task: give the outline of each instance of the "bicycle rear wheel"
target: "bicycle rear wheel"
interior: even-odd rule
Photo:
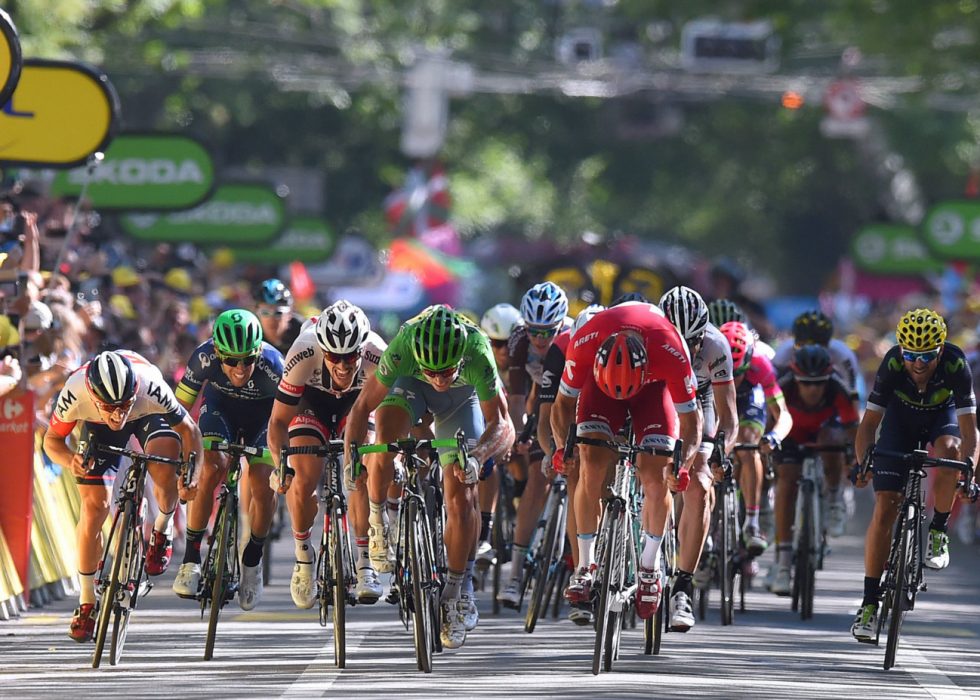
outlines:
[[[424,547],[425,526],[421,519],[425,515],[419,512],[419,504],[417,498],[411,497],[408,506],[410,530],[408,548],[412,596],[412,617],[413,633],[418,669],[426,673],[432,673],[432,629],[433,625],[429,583],[432,574],[431,569],[426,571]]]
[[[92,668],[99,668],[107,637],[111,618],[116,607],[125,556],[126,540],[133,514],[132,503],[127,500],[122,511],[118,512],[115,517],[104,552],[103,562],[115,543],[115,551],[112,556],[112,566],[108,585],[103,591],[98,602],[98,614],[96,627],[95,644],[92,660]]]
[[[799,495],[804,499],[803,508],[802,531],[798,546],[796,575],[799,579],[799,610],[802,621],[812,618],[815,589],[815,549],[817,542],[814,537],[815,523],[814,503],[816,496],[811,486],[809,491],[805,490]]]
[[[348,582],[347,574],[350,560],[349,540],[340,509],[339,498],[335,496],[331,505],[330,519],[331,537],[331,561],[332,577],[330,581],[332,592],[335,664],[339,668],[345,668],[346,660],[346,613]]]
[[[221,610],[225,603],[227,588],[229,581],[228,566],[229,550],[237,555],[235,530],[232,518],[237,518],[237,513],[232,513],[227,500],[220,503],[218,516],[216,520],[218,533],[214,540],[213,547],[217,547],[217,553],[213,560],[214,567],[211,572],[212,580],[210,596],[210,608],[209,621],[204,656],[204,660],[212,660],[216,636],[217,626]]]
[[[558,560],[562,553],[561,546],[565,531],[565,511],[566,505],[565,494],[555,494],[555,502],[547,524],[543,541],[538,553],[536,574],[531,584],[532,593],[526,615],[524,628],[526,633],[533,633],[538,619],[547,608],[547,594],[550,588],[549,581],[555,577],[558,567]]]
[[[619,505],[614,499],[606,505],[602,520],[597,548],[599,552],[597,558],[599,564],[593,586],[593,592],[597,597],[597,604],[595,608],[595,635],[592,673],[597,676],[603,663],[603,649],[606,642],[607,627],[615,624],[617,620],[612,619],[615,615],[611,610],[612,581],[614,574],[617,525],[620,513]]]
[[[887,671],[894,666],[899,642],[902,624],[908,607],[907,600],[909,595],[910,557],[913,552],[912,539],[913,528],[917,528],[918,522],[916,518],[912,524],[908,520],[908,514],[904,513],[902,517],[904,524],[901,540],[898,551],[898,560],[894,580],[894,587],[883,668]]]

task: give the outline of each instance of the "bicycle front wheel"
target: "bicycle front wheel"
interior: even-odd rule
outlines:
[[[338,503],[339,499],[335,498],[331,508],[330,521],[332,545],[331,550],[331,559],[332,577],[331,586],[333,590],[333,616],[335,664],[338,668],[344,668],[346,661],[346,612],[348,581],[348,566],[351,559],[349,546],[349,541],[342,514]]]
[[[412,617],[413,633],[418,669],[426,673],[432,673],[432,629],[433,625],[430,587],[428,585],[432,575],[431,569],[426,570],[425,563],[426,556],[424,552],[424,526],[421,519],[425,515],[419,512],[418,501],[413,497],[408,504],[409,522],[411,529],[409,534],[408,551],[411,579],[412,601]]]
[[[733,561],[736,549],[737,535],[737,508],[733,489],[725,488],[721,495],[721,540],[718,554],[721,619],[723,627],[734,623],[734,565]]]
[[[598,558],[599,564],[595,580],[597,588],[597,606],[595,610],[595,636],[592,672],[596,676],[604,665],[608,671],[610,664],[607,634],[607,630],[618,624],[618,617],[612,609],[612,602],[617,550],[616,541],[619,531],[618,525],[621,521],[621,505],[614,500],[607,504],[602,520],[599,549],[601,552]],[[607,652],[605,661],[603,657],[604,647]]]
[[[525,619],[524,630],[528,633],[533,633],[538,619],[547,606],[546,596],[549,586],[549,581],[557,572],[558,559],[561,555],[561,546],[565,531],[565,509],[566,505],[564,493],[555,496],[556,500],[546,527],[544,538],[537,559],[535,576],[532,585],[532,593]]]
[[[122,511],[117,513],[106,545],[103,562],[115,543],[115,552],[112,556],[111,574],[107,585],[100,596],[95,639],[95,648],[92,659],[92,668],[99,668],[104,650],[114,609],[117,607],[117,599],[120,589],[120,580],[123,576],[125,555],[130,525],[133,514],[132,503],[127,500]]]
[[[917,527],[918,520],[914,518],[913,522],[909,522],[907,513],[902,515],[904,525],[901,540],[898,551],[898,565],[895,573],[893,594],[884,662],[883,666],[884,670],[888,670],[894,666],[903,621],[908,608],[907,601],[909,594],[910,558],[913,553],[913,529]]]
[[[218,533],[214,540],[213,547],[217,547],[216,554],[213,559],[212,582],[210,596],[210,607],[209,622],[204,656],[204,660],[212,660],[217,628],[221,609],[225,602],[228,580],[227,574],[229,550],[236,552],[236,545],[232,517],[238,514],[232,514],[227,502],[223,502],[219,508],[217,523]]]

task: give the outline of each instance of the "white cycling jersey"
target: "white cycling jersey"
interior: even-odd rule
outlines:
[[[831,338],[828,349],[835,372],[844,383],[850,395],[856,393],[857,370],[858,364],[856,356],[846,343],[836,338]],[[795,348],[794,342],[791,338],[779,346],[773,359],[773,363],[777,370],[777,374],[781,374],[788,369],[792,361]]]
[[[154,414],[163,414],[171,425],[180,424],[187,412],[178,402],[172,390],[164,379],[159,369],[138,353],[123,350],[118,353],[128,358],[138,379],[138,384],[135,403],[129,415],[130,421]],[[105,424],[87,388],[85,375],[89,363],[85,363],[69,376],[57,399],[51,420],[51,426],[61,435],[68,435],[78,421],[97,424]]]
[[[294,342],[287,353],[282,377],[279,384],[279,398],[295,403],[302,397],[306,386],[337,397],[361,390],[367,377],[374,373],[387,346],[384,340],[374,332],[370,332],[361,347],[361,362],[358,372],[350,386],[342,390],[334,387],[331,377],[324,364],[324,353],[316,339],[315,324],[306,326]]]
[[[715,325],[709,323],[706,328],[703,341],[699,352],[692,359],[692,364],[698,384],[698,394],[704,396],[712,384],[722,384],[733,380],[733,363],[730,346],[727,339]]]

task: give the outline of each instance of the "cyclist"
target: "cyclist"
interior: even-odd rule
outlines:
[[[536,405],[544,373],[544,360],[551,347],[556,345],[564,351],[570,334],[566,328],[568,301],[564,291],[551,281],[533,285],[523,296],[520,309],[524,324],[517,327],[509,340],[509,365],[506,377],[507,399],[511,419],[517,432],[522,433],[525,423],[525,415],[529,421],[537,411]],[[514,529],[511,562],[511,577],[498,595],[498,602],[509,607],[517,607],[520,601],[524,566],[531,538],[547,497],[547,481],[541,467],[544,449],[535,437],[528,443],[515,445],[515,452],[524,456],[527,460],[526,483],[520,495]]]
[[[266,448],[268,420],[277,386],[283,370],[283,357],[276,348],[263,341],[262,327],[257,317],[246,309],[231,309],[220,314],[214,322],[212,337],[197,347],[191,355],[175,392],[177,399],[185,409],[190,410],[203,388],[204,393],[199,422],[207,447],[204,457],[204,468],[199,476],[198,486],[208,497],[197,498],[188,509],[184,557],[172,587],[177,596],[194,599],[198,596],[201,573],[201,547],[213,509],[215,489],[224,479],[231,464],[231,455],[213,450],[215,443],[243,441],[247,445]],[[249,510],[250,538],[241,555],[242,564],[238,603],[244,611],[253,609],[262,596],[263,580],[261,562],[264,544],[270,528],[277,498],[269,486],[271,463],[266,457],[249,458],[248,485],[251,495]]]
[[[511,304],[500,303],[487,310],[481,319],[480,326],[489,338],[498,373],[503,376],[509,365],[509,355],[508,350],[509,340],[514,330],[525,322],[519,310]],[[476,565],[485,569],[491,564],[496,555],[490,543],[492,519],[499,490],[499,472],[495,469],[489,476],[478,484],[481,521],[481,527],[476,557]]]
[[[751,329],[749,318],[734,301],[722,298],[714,300],[708,304],[710,322],[719,328],[729,321],[736,321],[747,324]],[[772,347],[760,339],[758,332],[752,329],[755,338],[754,353],[763,355],[772,362],[776,352]]]
[[[931,442],[935,457],[963,460],[973,467],[977,458],[977,421],[971,371],[962,348],[946,342],[947,328],[942,316],[930,309],[917,308],[901,316],[896,329],[897,344],[886,353],[879,367],[855,441],[855,453],[863,457],[875,441],[884,450],[907,453]],[[851,629],[853,636],[862,641],[874,639],[880,579],[887,558],[891,534],[902,500],[909,469],[902,462],[883,456],[875,456],[873,465],[874,513],[865,538],[865,572],[863,601]],[[934,477],[934,514],[930,524],[924,565],[933,569],[942,569],[949,565],[948,520],[955,496],[958,473],[952,470],[938,470]],[[866,486],[871,477],[865,476],[856,482],[859,487]]]
[[[784,551],[784,544],[792,546],[795,506],[803,459],[801,446],[813,443],[823,444],[821,440],[826,424],[835,419],[847,433],[847,444],[852,446],[859,418],[857,403],[846,386],[834,371],[829,352],[822,345],[804,345],[796,350],[789,371],[778,380],[793,423],[777,454],[778,461],[775,500],[775,515],[777,552]],[[776,595],[788,595],[792,592],[790,560],[783,558],[778,564],[771,588]]]
[[[433,413],[435,438],[450,438],[461,428],[472,446],[469,458],[462,464],[456,450],[441,451],[438,459],[445,468],[443,482],[446,511],[445,542],[448,571],[441,598],[441,638],[445,648],[459,648],[479,620],[471,584],[479,527],[476,486],[481,465],[492,456],[505,452],[513,444],[514,434],[488,339],[479,329],[449,307],[432,306],[404,324],[385,351],[376,372],[369,377],[350,414],[345,441],[361,443],[365,439],[370,411],[376,410],[377,440],[387,442],[402,438],[427,411]],[[380,454],[366,460],[368,493],[370,498],[371,553],[384,564],[388,557],[388,525],[384,522],[387,491],[393,477],[393,460],[391,454]]]
[[[292,344],[300,333],[305,320],[294,313],[292,293],[282,281],[276,278],[269,278],[257,285],[253,292],[256,305],[256,314],[261,322],[265,340],[286,356]]]
[[[844,342],[833,337],[834,328],[831,319],[819,310],[809,310],[799,315],[793,322],[793,340],[784,342],[777,350],[772,363],[782,371],[786,371],[794,358],[795,349],[811,344],[819,345],[828,349],[836,375],[844,384],[852,398],[857,400],[858,396],[856,388],[858,362],[854,353]],[[846,464],[843,453],[828,452],[822,455],[828,498],[828,534],[835,537],[843,535],[847,518],[847,511],[841,486]],[[845,430],[835,419],[825,425],[819,437],[819,443],[826,445],[845,445]]]
[[[76,530],[80,586],[79,603],[71,622],[69,636],[80,643],[91,640],[94,630],[95,593],[94,580],[103,546],[102,527],[109,512],[114,476],[121,462],[118,456],[100,455],[84,464],[82,455],[67,447],[66,441],[81,422],[80,441],[94,441],[98,444],[124,447],[135,436],[146,453],[177,459],[182,449],[185,460],[193,452],[198,455],[198,468],[203,454],[201,433],[196,424],[176,399],[158,369],[135,352],[102,352],[71,374],[59,394],[43,442],[43,450],[53,462],[70,468],[75,475],[81,499],[80,516]],[[195,486],[185,490],[172,466],[149,461],[148,469],[159,508],[146,557],[146,573],[155,576],[165,572],[172,554],[173,515],[178,499],[191,500],[196,494]]]
[[[317,320],[302,332],[289,350],[269,422],[269,445],[277,468],[282,447],[324,445],[343,431],[352,406],[375,369],[387,345],[371,328],[368,319],[360,308],[340,299],[322,311]],[[315,551],[311,544],[312,527],[319,508],[317,489],[323,478],[324,460],[314,455],[294,455],[289,458],[289,466],[296,473],[288,474],[278,490],[287,494],[287,504],[293,528],[296,559],[290,585],[293,603],[302,610],[312,607],[317,599],[314,579]],[[349,508],[356,552],[357,585],[354,592],[359,602],[373,604],[381,596],[382,588],[368,552],[368,503],[364,477],[356,480],[346,469],[344,479],[349,492]]]
[[[709,320],[708,309],[701,296],[695,290],[679,285],[666,292],[658,302],[665,315],[687,342],[698,384],[697,395],[704,419],[704,434],[712,437],[720,430],[724,431],[727,445],[720,446],[726,455],[737,440],[737,414],[731,350],[726,338]],[[702,442],[691,468],[693,482],[683,495],[683,507],[678,526],[679,555],[678,560],[678,583],[673,597],[682,596],[687,598],[672,605],[671,627],[675,629],[690,629],[695,623],[690,600],[693,595],[693,587],[688,585],[699,563],[710,521],[713,477],[708,462],[714,448],[712,442]],[[655,597],[659,600],[659,589]]]
[[[637,459],[637,472],[645,494],[641,521],[646,537],[641,559],[636,596],[637,614],[648,619],[658,608],[661,585],[660,551],[672,496],[667,490],[680,491],[686,489],[689,469],[699,449],[704,421],[696,397],[697,382],[684,339],[656,305],[630,301],[599,313],[579,329],[569,347],[558,395],[552,410],[553,436],[557,446],[553,460],[557,468],[565,462],[564,449],[568,426],[574,419],[580,437],[611,440],[624,426],[627,417],[631,417],[638,446],[671,449],[679,433],[684,442],[680,477],[667,470],[669,458],[643,453]],[[608,470],[615,464],[615,453],[606,448],[581,445],[579,451],[580,474],[574,504],[579,554],[578,567],[564,594],[571,605],[590,605],[594,570],[593,545],[599,520],[603,488]],[[683,596],[675,596],[672,602],[684,604]]]
[[[748,553],[758,557],[769,545],[759,525],[759,516],[763,477],[763,467],[760,454],[770,454],[791,430],[792,421],[771,362],[763,355],[755,354],[756,337],[744,322],[731,321],[722,325],[720,331],[728,339],[733,360],[736,394],[736,404],[739,417],[738,442],[760,445],[760,452],[745,450],[737,451],[740,465],[739,480],[746,511],[743,536]],[[772,428],[763,435],[767,422],[771,418]],[[792,553],[791,548],[777,556],[790,557]]]

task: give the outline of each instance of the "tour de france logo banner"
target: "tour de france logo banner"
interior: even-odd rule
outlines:
[[[5,107],[16,87],[22,70],[22,54],[16,27],[8,14],[0,8],[0,107]]]
[[[115,137],[104,154],[104,159],[92,169],[82,167],[56,173],[50,189],[55,196],[80,196],[84,189],[86,197],[97,209],[123,211],[156,211],[189,209],[207,200],[214,187],[214,167],[210,153],[201,143],[186,135],[165,133],[122,133]]]
[[[82,63],[41,59],[25,59],[19,80],[11,98],[0,112],[0,164],[47,168],[70,168],[84,164],[93,153],[105,151],[112,137],[119,111],[118,97],[107,76]]]

